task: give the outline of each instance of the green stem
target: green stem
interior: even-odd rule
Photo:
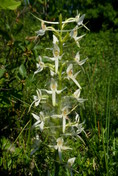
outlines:
[[[59,80],[58,84],[59,86],[59,90],[63,89],[62,88],[62,63],[60,60],[60,64],[59,75]],[[63,43],[62,36],[62,32],[61,33],[60,31],[59,41],[60,55],[64,54],[63,53]],[[60,113],[61,105],[61,98],[62,98],[61,94],[59,94],[59,98],[58,109],[58,113]],[[62,15],[60,13],[59,20],[59,26],[61,31],[62,31]]]
[[[59,174],[59,170],[60,164],[57,162],[55,162],[55,176],[58,176]],[[58,153],[59,152],[55,151],[55,161],[59,160],[58,159]]]

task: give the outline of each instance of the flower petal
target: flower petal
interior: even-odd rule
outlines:
[[[82,89],[80,85],[77,80],[73,77],[71,78],[76,85],[81,89]]]
[[[33,113],[32,112],[33,117],[38,121],[40,121],[40,117],[37,115]]]
[[[54,107],[56,104],[56,93],[53,89],[52,92],[52,103]]]

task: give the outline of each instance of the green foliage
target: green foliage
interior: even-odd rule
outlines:
[[[4,9],[13,10],[17,9],[21,4],[21,2],[18,2],[14,0],[0,0],[0,9]]]

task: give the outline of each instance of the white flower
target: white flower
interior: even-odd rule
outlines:
[[[74,92],[73,96],[78,102],[82,103],[88,99],[86,99],[80,98],[80,91],[81,93],[80,89],[78,89]]]
[[[67,163],[68,167],[72,167],[73,163],[74,164],[76,157],[75,157],[68,159]]]
[[[78,51],[74,59],[78,64],[78,65],[82,66],[86,61],[88,58],[85,59],[80,61],[80,55]]]
[[[62,161],[62,150],[65,150],[72,149],[72,148],[65,146],[63,146],[64,141],[62,137],[60,137],[56,140],[57,144],[58,145],[50,146],[53,147],[57,150],[58,150],[60,161]]]
[[[76,113],[75,120],[74,122],[70,122],[65,126],[67,127],[71,127],[71,133],[67,133],[64,135],[69,136],[73,136],[77,137],[85,144],[84,140],[83,140],[79,134],[82,132],[84,132],[86,136],[87,136],[85,131],[84,131],[84,127],[83,126],[84,122],[80,123],[80,117],[78,113]]]
[[[65,89],[65,88],[61,90],[57,90],[57,83],[52,77],[50,87],[51,90],[48,90],[44,89],[48,94],[52,94],[52,105],[55,106],[56,104],[56,93],[59,94]]]
[[[40,131],[42,131],[44,127],[44,116],[43,112],[40,112],[40,116],[36,115],[37,114],[32,113],[33,117],[38,121],[36,122],[35,122],[33,126],[31,126],[36,128],[39,127]]]
[[[42,20],[41,25],[41,29],[38,31],[36,31],[37,37],[39,36],[43,36],[44,35],[46,30],[46,26]]]
[[[51,57],[45,56],[45,58],[47,58],[53,61],[55,61],[55,73],[58,73],[59,61],[62,57],[64,55],[60,56],[60,49],[57,44],[54,44],[53,51],[53,56],[55,57]]]
[[[67,77],[68,79],[72,79],[75,84],[81,89],[81,87],[79,83],[77,82],[76,77],[80,72],[80,71],[73,75],[73,66],[74,65],[70,64],[67,69],[66,71],[67,73]]]
[[[29,108],[29,111],[34,103],[36,107],[38,106],[41,100],[45,100],[47,98],[43,96],[42,97],[42,93],[40,89],[37,89],[36,92],[37,92],[37,96],[35,95],[33,95],[33,98],[34,100],[31,104]]]
[[[78,47],[80,47],[79,42],[85,35],[85,34],[78,37],[77,36],[77,27],[75,27],[70,33],[71,39],[72,37],[75,41]]]
[[[37,73],[42,71],[43,70],[45,66],[44,62],[42,62],[42,59],[40,55],[39,58],[37,65],[36,63],[37,70],[33,73],[36,74],[37,74]]]
[[[84,27],[88,30],[89,30],[83,23],[84,17],[85,19],[85,14],[83,14],[80,18],[80,14],[75,17],[75,21],[76,21],[78,26],[82,25]]]
[[[61,112],[62,110],[62,114],[60,115],[56,115],[56,114],[51,116],[51,117],[56,118],[57,117],[58,118],[62,118],[62,129],[63,133],[65,133],[66,123],[66,119],[68,119],[68,116],[67,116],[69,113],[68,106],[64,106],[66,107],[62,108]]]
[[[78,27],[80,25],[83,25],[83,22],[85,15],[84,13],[80,18],[80,14],[75,17]]]

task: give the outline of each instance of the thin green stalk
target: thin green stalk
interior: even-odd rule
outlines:
[[[102,132],[103,143],[103,147],[105,159],[105,164],[107,170],[107,160],[106,155],[105,142],[104,135],[105,131],[103,127]]]
[[[59,84],[58,82],[59,86],[59,90],[63,89],[62,88],[62,64],[60,60],[60,64],[59,75]],[[64,54],[63,53],[63,45],[62,36],[62,32],[61,32],[59,37],[59,41],[60,55]],[[58,114],[60,112],[61,106],[61,95],[60,93],[59,97],[58,110]],[[62,29],[62,16],[60,13],[59,22],[60,22],[59,25],[61,31]]]
[[[107,93],[106,106],[106,126],[107,132],[106,136],[107,140],[107,148],[106,151],[107,149],[106,153],[107,151],[106,164],[107,176],[108,176],[108,162],[109,148],[109,134],[110,120],[110,84],[111,78],[110,76],[107,89]]]
[[[59,174],[60,163],[56,162],[55,163],[55,176],[58,176]],[[55,161],[57,161],[58,157],[58,153],[59,152],[55,151]]]

